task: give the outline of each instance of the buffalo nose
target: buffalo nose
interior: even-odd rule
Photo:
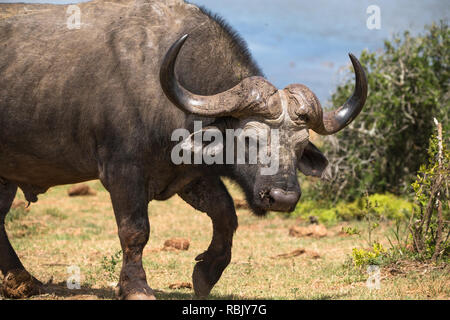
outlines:
[[[273,200],[273,204],[271,206],[271,210],[278,211],[286,212],[290,212],[294,210],[297,203],[301,195],[301,192],[291,191],[287,191],[277,188],[275,188],[270,190],[270,196]]]

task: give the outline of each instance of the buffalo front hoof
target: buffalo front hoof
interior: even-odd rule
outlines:
[[[193,282],[194,292],[196,296],[203,299],[207,297],[217,281],[215,281],[210,277],[204,262],[199,262],[195,265],[192,277]]]
[[[43,284],[32,276],[24,269],[16,269],[8,272],[5,278],[4,277],[3,284],[1,290],[2,293],[5,298],[16,299],[22,299],[27,298],[31,296],[41,294],[43,291]]]
[[[150,295],[146,293],[136,292],[137,293],[132,293],[128,295],[123,299],[125,300],[156,300],[156,297],[152,294]]]
[[[207,251],[196,257],[197,263],[194,268],[192,277],[194,290],[196,296],[200,298],[206,298],[214,286],[220,278],[224,270],[228,265],[231,259],[231,255],[229,251],[224,253],[220,255],[214,255],[209,251]]]
[[[135,286],[132,288],[127,290],[123,290],[121,285],[119,283],[114,290],[115,292],[116,297],[121,300],[156,300],[153,290],[147,285],[146,284],[142,286]],[[127,287],[130,288],[130,286]]]

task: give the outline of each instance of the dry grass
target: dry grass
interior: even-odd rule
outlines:
[[[343,265],[354,247],[364,247],[364,240],[354,236],[344,236],[339,233],[342,225],[330,226],[327,236],[322,238],[297,238],[289,236],[289,227],[306,223],[272,214],[262,219],[254,216],[244,209],[238,209],[240,225],[235,237],[232,262],[210,295],[211,299],[448,299],[450,295],[450,275],[448,266],[438,268],[431,266],[404,263],[382,270],[381,290],[369,290],[366,285],[367,274]],[[88,184],[97,191],[97,196],[68,198],[66,191],[68,186],[56,187],[40,197],[39,202],[32,205],[30,211],[6,223],[13,244],[27,269],[41,281],[53,283],[53,293],[34,297],[32,299],[109,299],[114,297],[112,286],[117,280],[120,269],[120,247],[109,195],[97,180]],[[150,286],[154,288],[158,299],[194,299],[192,288],[170,289],[173,284],[190,283],[195,256],[204,251],[209,244],[212,232],[211,223],[206,215],[196,211],[176,197],[164,202],[151,202],[149,210],[151,237],[144,253],[144,264]],[[69,265],[78,265],[81,270],[82,290],[70,290],[65,287]],[[186,238],[190,240],[189,251],[160,251],[165,241],[171,238]],[[233,198],[242,198],[241,194],[232,186]],[[378,231],[380,238],[389,226],[385,226]]]

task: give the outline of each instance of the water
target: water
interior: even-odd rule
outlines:
[[[393,34],[408,30],[413,34],[421,33],[425,25],[441,19],[448,19],[450,10],[450,0],[377,0],[342,0],[338,1],[322,0],[307,1],[301,0],[248,0],[244,2],[237,0],[218,1],[214,0],[193,0],[194,4],[202,5],[223,16],[229,21],[248,43],[251,51],[267,77],[272,82],[280,89],[291,83],[304,83],[312,89],[323,103],[328,100],[335,87],[342,79],[342,69],[350,63],[346,53],[351,52],[358,56],[363,49],[376,50],[383,48],[384,39],[390,38]],[[371,30],[367,29],[367,20],[370,15],[366,13],[367,7],[373,4],[378,5],[381,11],[381,30]]]
[[[269,80],[278,87],[282,88],[291,83],[302,83],[310,87],[325,105],[334,89],[341,79],[345,68],[349,63],[347,53],[351,52],[358,56],[363,49],[378,50],[382,48],[384,40],[396,33],[401,33],[408,29],[412,34],[422,33],[424,25],[443,19],[449,20],[450,0],[376,0],[342,0],[338,1],[324,0],[305,1],[305,0],[191,0],[192,3],[203,6],[220,15],[232,25],[248,43],[251,52]],[[366,23],[369,16],[366,12],[369,5],[378,5],[381,11],[381,30],[368,30]],[[80,1],[49,0],[45,3],[75,3]],[[4,1],[0,2],[24,2],[35,3],[41,1]]]

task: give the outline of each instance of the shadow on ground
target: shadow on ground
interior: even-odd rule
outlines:
[[[65,281],[57,284],[46,284],[44,287],[44,292],[40,295],[34,297],[34,299],[42,299],[44,300],[50,297],[55,297],[70,300],[79,300],[116,299],[114,289],[110,288],[94,288],[86,286],[79,289],[68,289]],[[159,300],[255,300],[255,298],[249,297],[242,297],[234,295],[222,295],[210,294],[207,299],[201,299],[195,296],[195,294],[186,290],[173,291],[155,290],[155,297]]]
[[[85,300],[108,299],[115,299],[115,294],[113,288],[93,288],[88,286],[84,286],[79,289],[71,289],[67,288],[66,282],[63,282],[55,284],[45,284],[43,288],[43,293],[39,295],[34,297],[34,299],[39,299],[46,300],[48,296],[61,298],[71,300]]]
[[[61,282],[59,283],[50,283],[44,285],[43,292],[39,295],[31,297],[34,300],[62,299],[67,300],[113,300],[117,299],[113,288],[93,288],[88,286],[84,286],[79,289],[68,289],[66,282]],[[236,295],[224,295],[210,294],[207,299],[201,299],[195,296],[194,292],[187,290],[168,291],[160,290],[154,290],[156,298],[159,300],[279,300],[279,297],[267,297],[261,298],[247,297],[249,296],[244,297]],[[314,300],[331,300],[343,298],[347,295],[338,293],[339,294],[325,294],[312,298]],[[298,300],[303,300],[306,298],[297,297]]]

